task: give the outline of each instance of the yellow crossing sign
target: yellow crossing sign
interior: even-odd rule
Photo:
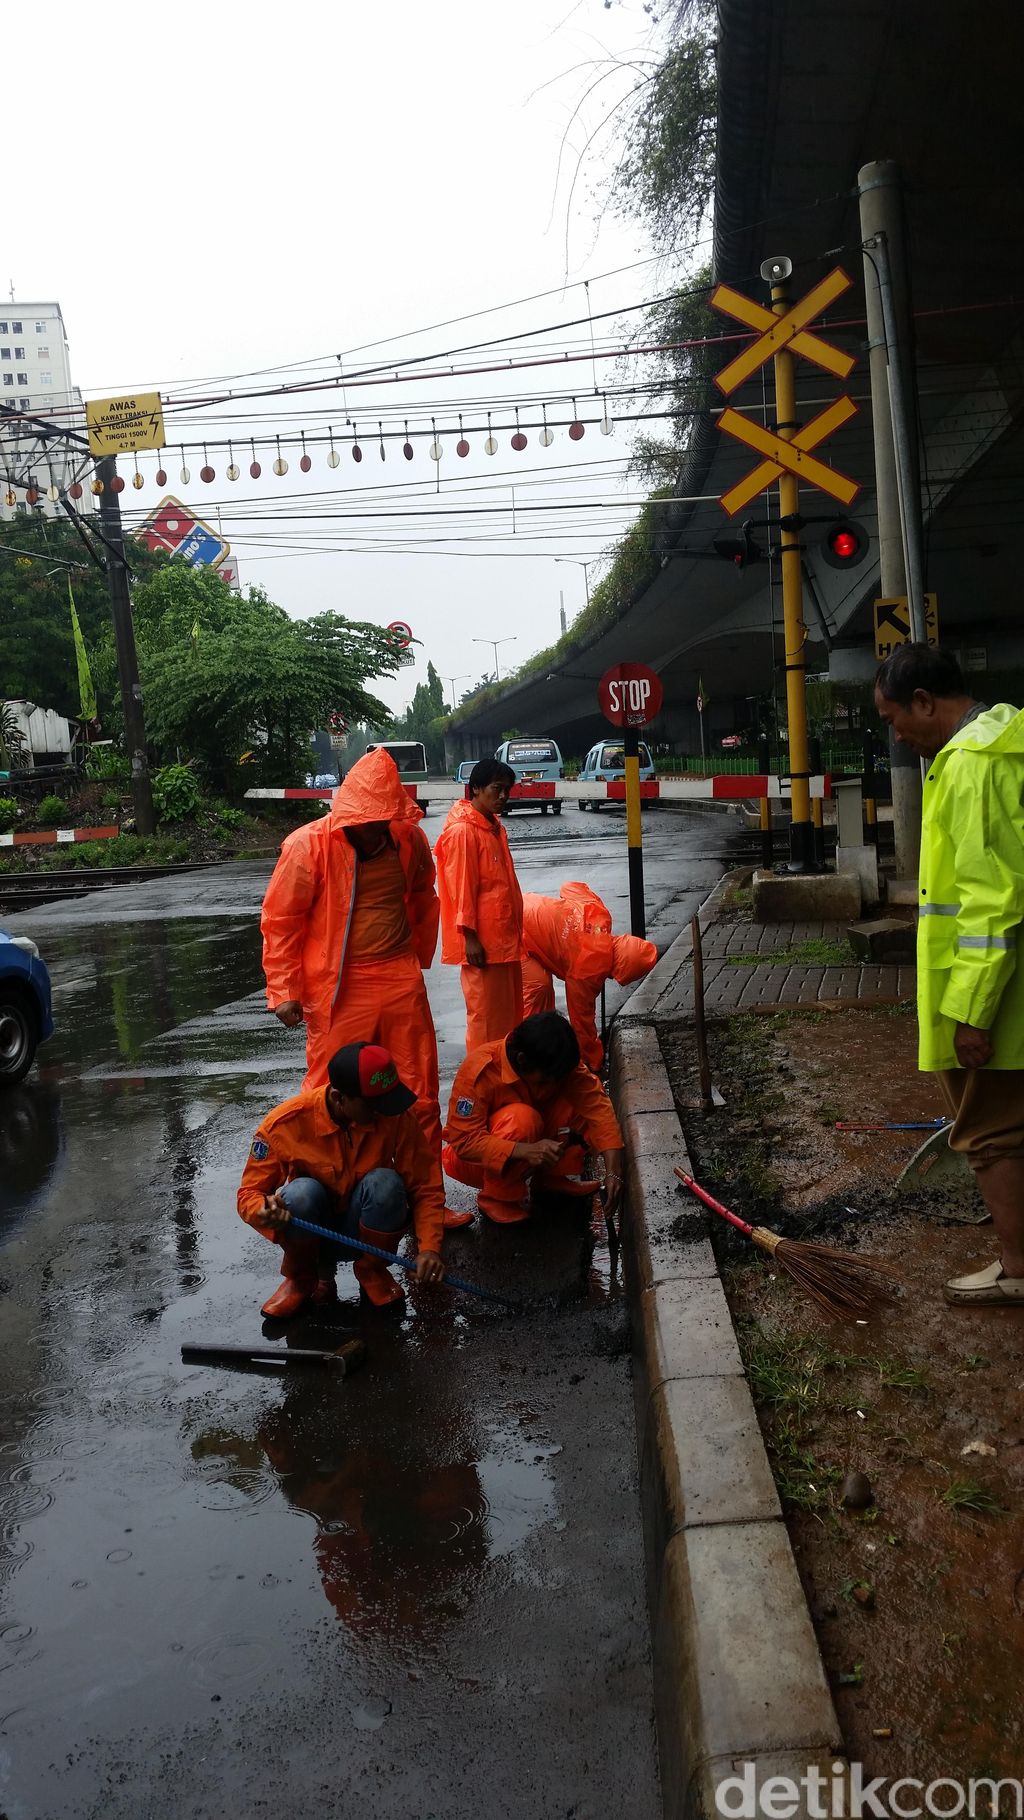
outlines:
[[[879,661],[885,660],[901,644],[910,642],[912,635],[908,597],[876,598],[874,605],[875,653]],[[934,646],[939,644],[937,594],[925,594],[925,618],[927,644]]]
[[[808,330],[808,325],[851,286],[852,280],[838,266],[781,315],[721,284],[711,293],[712,306],[762,333],[718,373],[715,383],[726,397],[752,377],[768,360],[787,352],[811,361],[844,379],[854,366],[854,358]],[[788,423],[781,426],[792,434],[779,435],[728,405],[720,412],[716,427],[744,444],[763,458],[756,468],[721,496],[720,505],[732,516],[783,474],[817,487],[848,507],[860,491],[859,483],[820,460],[810,453],[853,416],[857,408],[845,394],[800,429]]]
[[[851,417],[856,414],[857,408],[849,398],[844,396],[828,407],[795,434],[791,441],[786,441],[728,406],[719,416],[718,427],[756,451],[769,457],[740,482],[721,496],[720,504],[732,516],[786,470],[829,494],[848,506],[860,491],[860,484],[819,461],[809,453]]]
[[[763,332],[758,340],[745,349],[716,376],[715,384],[727,396],[748,379],[784,346],[790,346],[792,352],[817,364],[840,378],[847,378],[856,360],[817,336],[804,332],[807,325],[851,286],[852,281],[841,268],[836,268],[782,316],[722,284],[717,286],[710,299],[711,306],[753,328],[760,328]]]

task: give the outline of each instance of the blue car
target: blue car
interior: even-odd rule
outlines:
[[[21,1081],[32,1065],[38,1045],[53,1034],[50,977],[36,945],[25,936],[13,936],[0,928],[0,1087],[8,1087]]]

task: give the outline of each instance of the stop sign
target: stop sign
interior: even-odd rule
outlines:
[[[663,689],[659,678],[649,666],[638,662],[621,662],[604,673],[598,688],[598,699],[602,713],[613,725],[624,728],[646,726],[657,716],[663,704]]]

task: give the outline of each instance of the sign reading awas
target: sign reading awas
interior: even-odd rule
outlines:
[[[160,393],[154,392],[87,401],[86,408],[88,438],[91,453],[96,456],[113,456],[142,449],[161,449],[166,445]]]

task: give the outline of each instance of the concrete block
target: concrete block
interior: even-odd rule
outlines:
[[[619,1121],[623,1124],[633,1113],[670,1112],[674,1110],[673,1094],[654,1026],[640,1024],[621,1027],[616,1022],[610,1038],[612,1095]]]
[[[753,911],[755,920],[762,922],[831,921],[848,922],[859,917],[861,909],[860,881],[848,874],[791,874],[757,871],[753,879]]]
[[[668,1380],[742,1374],[742,1363],[721,1281],[716,1277],[688,1277],[659,1282],[641,1294],[636,1312],[637,1369],[634,1382],[637,1411],[638,1450],[642,1453],[650,1398],[653,1391]]]
[[[647,1560],[657,1569],[673,1536],[681,1530],[707,1524],[772,1522],[781,1516],[781,1508],[746,1379],[737,1375],[668,1381],[657,1389],[650,1400],[641,1465],[641,1496]]]
[[[917,878],[903,879],[885,878],[885,901],[894,906],[918,906],[920,901],[920,890]]]
[[[914,923],[895,918],[879,918],[852,924],[847,931],[848,941],[860,960],[875,964],[914,962],[916,949],[916,932]]]
[[[784,1752],[813,1762],[815,1752],[827,1757],[841,1750],[841,1736],[784,1523],[714,1524],[680,1531],[668,1544],[661,1573],[654,1630],[654,1684],[663,1784],[671,1790],[689,1789],[702,1766]],[[666,1801],[666,1812],[687,1813],[694,1810]]]
[[[876,905],[880,897],[877,850],[874,846],[865,844],[837,847],[836,856],[837,873],[855,876],[859,881],[863,905]]]

